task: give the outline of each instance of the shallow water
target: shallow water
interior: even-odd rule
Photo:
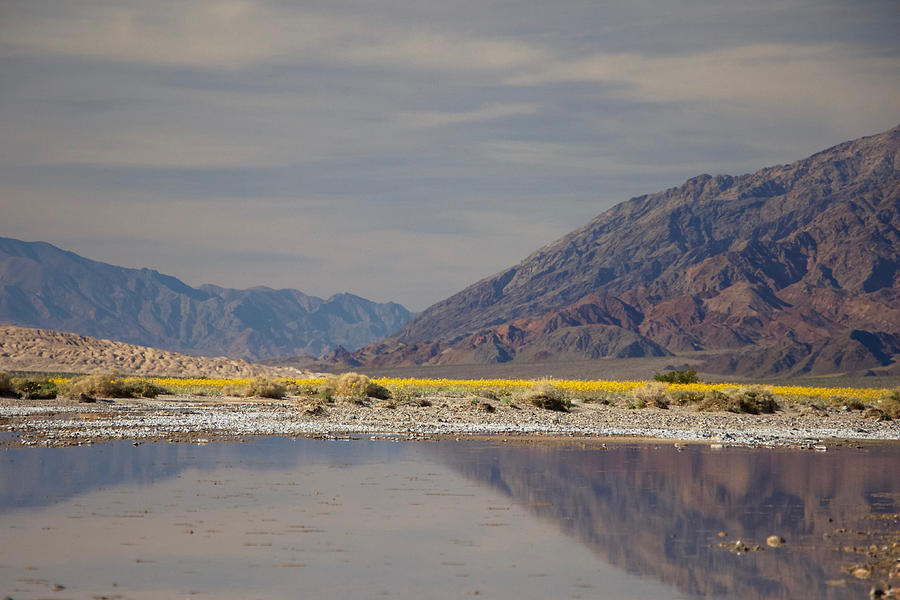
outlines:
[[[865,598],[873,581],[860,581],[840,570],[861,557],[835,548],[857,533],[880,528],[896,532],[898,521],[877,517],[900,512],[900,445],[829,449],[827,453],[655,444],[529,444],[476,441],[408,442],[269,438],[247,443],[195,445],[113,443],[74,448],[7,448],[0,456],[0,593],[15,598],[294,598],[326,593],[329,598],[700,598]],[[786,539],[786,546],[737,555],[726,550],[736,540],[765,547],[765,537],[775,534]]]

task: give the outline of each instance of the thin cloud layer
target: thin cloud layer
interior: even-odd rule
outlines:
[[[321,295],[348,291],[379,300],[398,300],[416,310],[506,266],[632,195],[657,191],[702,172],[740,173],[795,159],[846,139],[885,130],[900,122],[900,13],[890,1],[861,0],[850,12],[842,2],[768,1],[730,6],[698,0],[640,1],[611,5],[567,0],[549,5],[518,0],[441,2],[398,0],[374,4],[360,0],[143,2],[8,0],[0,10],[0,204],[4,215],[0,235],[49,241],[100,260],[161,269],[194,283],[295,287]]]

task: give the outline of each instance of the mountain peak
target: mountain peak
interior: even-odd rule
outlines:
[[[376,352],[374,346],[357,354],[389,365],[393,360],[383,349],[400,346],[395,362],[408,361],[411,347],[438,347],[422,362],[497,360],[554,360],[570,356],[595,357],[605,352],[649,354],[704,350],[722,352],[792,347],[797,355],[808,355],[825,345],[868,356],[872,368],[894,363],[884,358],[900,348],[900,126],[889,131],[839,144],[802,160],[739,176],[703,174],[662,192],[632,198],[599,215],[588,224],[537,250],[517,265],[482,280],[425,310]],[[850,330],[869,331],[884,346],[876,352],[862,347]],[[517,340],[506,340],[497,327],[527,323],[528,334]],[[807,372],[843,368],[833,356],[830,363],[806,365]],[[610,313],[609,298],[634,317],[624,321]],[[545,330],[562,312],[572,317],[566,327]],[[489,340],[497,350],[478,354],[476,346]],[[571,316],[587,305],[594,306],[580,318]],[[776,367],[760,367],[759,371],[776,372]]]

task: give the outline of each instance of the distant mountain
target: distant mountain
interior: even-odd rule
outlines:
[[[325,300],[290,289],[275,290],[264,286],[243,290],[204,285],[195,289],[175,278],[153,270],[125,268],[90,260],[43,242],[26,242],[0,237],[0,322],[27,327],[50,329],[198,355],[222,355],[249,359],[306,354],[318,355],[340,346],[355,349],[395,332],[410,319],[411,313],[398,303],[377,303],[349,294],[337,294]]]
[[[676,188],[627,200],[602,214],[587,225],[542,248],[517,265],[485,279],[428,308],[393,337],[353,353],[349,360],[374,366],[564,360],[574,358],[650,356],[705,351],[712,356],[706,370],[738,374],[781,374],[853,372],[874,368],[897,368],[900,334],[900,127],[881,134],[844,143],[792,164],[772,167],[739,177],[701,175]]]

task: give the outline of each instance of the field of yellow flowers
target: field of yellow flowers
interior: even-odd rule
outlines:
[[[530,388],[535,384],[536,380],[510,379],[479,379],[475,380],[408,378],[375,378],[374,382],[387,388],[394,394],[409,394],[421,396],[466,394],[477,395],[486,392],[503,395]],[[891,390],[878,388],[818,387],[776,385],[767,387],[777,396],[785,400],[797,400],[808,401],[844,399],[871,402],[877,401],[887,396]],[[554,379],[549,382],[574,398],[626,396],[635,388],[644,385],[648,381],[574,380]],[[174,378],[150,378],[149,380],[173,393],[189,394],[199,392],[210,394],[220,394],[224,386],[239,387],[247,385],[248,379]],[[703,393],[715,390],[722,391],[741,386],[740,384],[718,383],[701,383],[677,384],[671,383],[667,388],[669,392],[685,391]],[[323,379],[280,379],[284,384],[296,386],[299,390],[314,391]]]

